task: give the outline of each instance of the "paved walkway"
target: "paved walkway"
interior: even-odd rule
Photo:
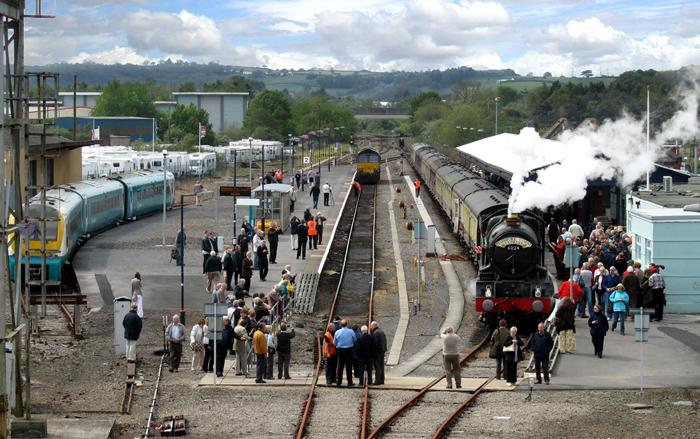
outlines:
[[[403,345],[410,316],[408,304],[408,295],[403,262],[401,256],[399,244],[399,238],[394,211],[396,204],[395,196],[396,192],[392,181],[390,168],[388,165],[385,169],[389,183],[389,189],[391,194],[391,198],[387,205],[390,216],[390,222],[392,237],[392,246],[395,259],[400,315],[394,337],[391,342],[391,346],[386,363],[387,366],[395,366],[399,364],[400,355]]]
[[[608,331],[605,341],[602,359],[595,357],[586,319],[576,319],[576,335],[577,351],[570,355],[560,355],[553,372],[550,389],[601,389],[618,388],[639,389],[642,384],[641,370],[643,358],[643,384],[645,388],[700,388],[700,315],[665,314],[663,322],[651,322],[648,343],[635,342],[634,322],[626,321],[625,337],[619,333],[619,321],[616,332]]]
[[[106,231],[92,238],[79,250],[74,259],[74,267],[79,279],[82,292],[87,295],[88,305],[92,310],[106,306],[110,307],[114,297],[131,295],[131,280],[136,271],[142,273],[144,308],[169,308],[179,311],[181,304],[181,276],[180,267],[170,260],[170,248],[155,247],[151,249],[130,249],[128,243],[137,243],[145,235],[152,235],[154,230],[162,231],[162,215],[156,214]],[[288,229],[280,236],[278,249],[277,264],[271,264],[267,282],[260,282],[257,271],[252,279],[251,291],[268,293],[275,282],[281,279],[281,272],[286,264],[291,264],[293,273],[304,273],[307,269],[307,265],[317,272],[336,220],[335,216],[339,211],[341,189],[348,185],[356,168],[351,165],[339,165],[328,172],[326,166],[322,167],[321,182],[329,181],[334,189],[335,206],[323,206],[323,194],[320,195],[318,209],[310,209],[314,215],[319,211],[329,219],[324,230],[323,245],[307,254],[306,260],[296,259],[296,251],[291,251],[291,236]],[[211,296],[205,292],[206,277],[201,274],[202,260],[200,249],[202,230],[189,226],[187,232],[188,238],[185,253],[184,288],[184,303],[186,309],[201,309],[203,304],[211,301]],[[226,242],[231,242],[233,209],[230,203],[219,203],[219,232]],[[190,205],[183,207],[186,226],[189,219],[211,214],[211,227],[214,227],[214,198],[203,202],[203,208]],[[180,222],[180,208],[166,213],[167,244],[173,244]],[[314,206],[307,186],[304,192],[299,191],[293,214],[302,217],[305,206]],[[238,207],[238,225],[248,214],[248,208]]]
[[[439,261],[448,287],[448,308],[445,319],[440,329],[439,333],[443,332],[446,327],[451,326],[457,331],[461,323],[465,301],[464,291],[451,261]],[[409,360],[399,365],[389,372],[393,376],[405,376],[429,360],[442,349],[442,343],[439,336],[435,336],[428,344]],[[405,176],[405,186],[401,193],[409,194],[406,199],[412,198],[414,205],[419,211],[426,228],[433,223],[420,197],[416,198],[410,176]],[[435,234],[435,250],[438,255],[445,255],[446,251],[436,229]]]

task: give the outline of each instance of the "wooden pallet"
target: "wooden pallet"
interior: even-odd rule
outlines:
[[[296,284],[296,289],[294,303],[294,313],[309,314],[313,313],[314,305],[320,277],[317,273],[303,273],[299,275]]]

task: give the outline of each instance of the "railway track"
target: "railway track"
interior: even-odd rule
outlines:
[[[447,434],[452,426],[456,424],[463,413],[474,401],[487,385],[495,378],[495,374],[490,377],[465,399],[465,394],[461,392],[438,392],[428,393],[428,391],[446,376],[443,374],[425,387],[387,417],[367,436],[368,438],[389,437],[425,437],[442,438]],[[460,363],[464,366],[467,361],[474,361],[478,367],[465,369],[469,372],[461,374],[463,378],[476,374],[484,376],[478,372],[489,367],[486,362],[476,356],[488,344],[491,334],[487,334],[480,344],[461,359]],[[408,410],[420,404],[422,408],[420,416],[407,416]],[[493,368],[493,360],[489,360],[490,368]],[[526,348],[531,340],[532,336],[526,341]],[[428,413],[432,416],[424,416]]]
[[[372,303],[374,291],[374,275],[375,211],[377,187],[367,185],[361,192],[356,204],[343,260],[343,267],[333,301],[328,316],[327,327],[335,315],[342,315],[344,319],[354,322],[367,321],[368,327],[372,317]],[[307,436],[316,437],[332,436],[339,431],[357,431],[359,422],[359,430],[357,436],[362,438],[366,437],[366,428],[369,418],[368,388],[338,389],[334,386],[326,388],[316,387],[321,373],[321,364],[322,356],[319,336],[316,343],[319,353],[316,368],[309,395],[304,405],[296,437],[300,439]],[[337,406],[339,392],[342,392],[342,406],[360,407],[358,418],[351,416],[339,416],[340,413],[352,413],[340,410]],[[330,416],[337,420],[330,429],[325,421]]]

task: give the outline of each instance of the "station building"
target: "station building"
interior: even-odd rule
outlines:
[[[647,191],[645,186],[629,192],[626,196],[627,220],[626,219],[627,232],[632,240],[632,257],[646,266],[651,262],[666,267],[660,271],[666,282],[667,313],[700,313],[700,281],[697,276],[697,269],[700,263],[700,178],[690,177],[688,183],[675,185],[671,177],[666,177],[664,184],[654,185]]]
[[[56,186],[76,182],[82,180],[82,160],[81,147],[95,143],[91,141],[76,141],[56,135],[47,134],[45,142],[46,154],[51,157],[46,158],[46,186]],[[8,163],[17,158],[20,162],[20,192],[22,192],[25,185],[40,185],[41,163],[35,158],[40,152],[42,130],[32,125],[28,125],[29,129],[27,140],[29,151],[29,158],[26,164],[25,151],[21,150],[18,157],[10,157],[10,150],[5,150],[5,173],[9,175]],[[11,130],[3,130],[4,145],[12,145]],[[17,196],[17,191],[10,189],[10,200]],[[32,190],[29,195],[33,195],[36,191]],[[8,204],[12,205],[13,201]],[[20,196],[24,196],[23,192]]]

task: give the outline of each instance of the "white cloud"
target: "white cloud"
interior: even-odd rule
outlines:
[[[604,25],[598,18],[593,17],[582,21],[570,21],[565,25],[555,25],[549,26],[540,39],[546,42],[542,46],[542,52],[555,54],[573,53],[579,64],[585,65],[599,62],[600,58],[610,54],[623,52],[627,45],[628,37],[622,32],[616,30],[612,27]]]
[[[135,64],[140,65],[145,61],[152,62],[156,62],[170,58],[173,61],[184,59],[179,55],[165,55],[160,58],[150,58],[140,54],[129,47],[114,46],[111,50],[104,51],[96,53],[91,53],[81,52],[67,61],[70,63],[81,63],[85,61],[89,61],[101,64]]]
[[[195,15],[185,10],[177,14],[161,12],[153,12],[142,9],[135,12],[129,13],[117,20],[116,25],[121,27],[126,34],[129,44],[138,51],[150,51],[155,50],[165,53],[178,53],[184,56],[199,56],[215,53],[224,43],[223,33],[218,29],[214,20],[205,16]]]
[[[373,14],[361,12],[324,12],[318,15],[315,33],[332,54],[342,63],[357,64],[361,59],[364,66],[375,64],[403,65],[411,69],[453,67],[457,58],[463,59],[479,49],[478,41],[488,35],[499,35],[505,33],[510,25],[510,18],[506,10],[497,3],[473,2],[450,3],[443,0],[413,1],[408,2],[402,11],[392,13],[384,11]]]

